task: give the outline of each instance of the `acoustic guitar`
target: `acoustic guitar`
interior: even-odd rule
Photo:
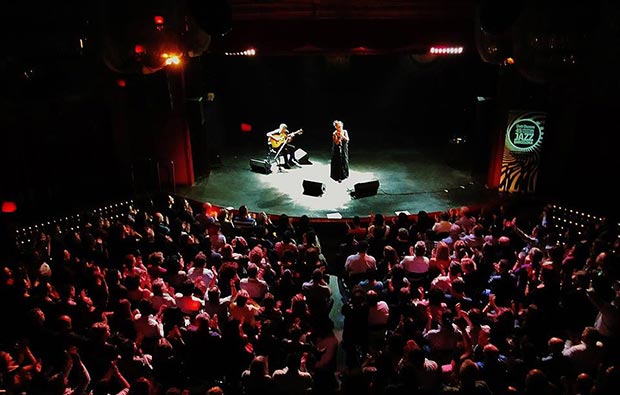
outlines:
[[[301,129],[291,133],[279,133],[268,137],[268,141],[273,149],[278,149],[284,144],[290,141],[295,135],[303,134],[303,130]]]

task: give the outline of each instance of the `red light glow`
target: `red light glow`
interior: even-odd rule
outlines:
[[[252,130],[252,126],[251,124],[243,123],[241,125],[241,131],[244,132],[251,132]]]
[[[3,203],[2,201],[1,211],[4,213],[13,213],[17,211],[17,206],[15,202],[11,201],[4,201]]]
[[[142,54],[146,52],[144,45],[136,44],[134,48],[134,52],[137,54]]]
[[[126,87],[126,81],[123,79],[118,79],[116,82],[116,84],[117,86],[122,88]]]
[[[163,25],[164,23],[164,19],[163,17],[158,15],[159,16],[154,16],[154,21],[156,25]]]

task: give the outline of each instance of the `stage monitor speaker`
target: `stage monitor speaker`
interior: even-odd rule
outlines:
[[[358,198],[376,195],[379,187],[379,180],[373,180],[371,181],[356,183],[354,186],[353,197]]]
[[[301,164],[310,164],[309,157],[308,153],[299,147],[294,153],[294,156],[295,160]]]
[[[271,166],[268,161],[264,160],[252,159],[250,159],[250,166],[252,171],[264,174],[268,174],[272,172],[271,170]]]
[[[325,190],[325,186],[323,183],[307,180],[303,180],[302,187],[303,185],[303,194],[313,196],[322,196]]]

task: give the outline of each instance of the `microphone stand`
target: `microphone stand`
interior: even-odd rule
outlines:
[[[273,161],[273,163],[270,163],[270,165],[274,165],[272,164],[275,163],[277,165],[279,174],[280,173],[283,172],[282,167],[283,166],[278,163],[278,158],[279,158],[282,151],[286,144],[288,144],[288,137],[287,139],[280,147],[274,156]]]

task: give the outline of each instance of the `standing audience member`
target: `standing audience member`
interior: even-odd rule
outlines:
[[[426,255],[426,244],[422,241],[417,241],[414,246],[409,247],[409,255],[407,255],[401,260],[400,265],[405,271],[410,281],[411,282],[417,284],[424,284],[430,265],[430,260]]]
[[[325,280],[325,275],[321,269],[314,269],[311,280],[302,285],[302,292],[305,297],[311,314],[315,320],[323,320],[327,318],[334,303],[332,296],[332,292],[328,284]]]
[[[368,227],[368,233],[367,238],[369,247],[368,249],[368,253],[375,258],[380,256],[390,237],[390,225],[387,224],[382,213],[371,214],[371,223]]]
[[[269,372],[268,364],[267,360],[264,356],[258,355],[251,362],[248,370],[246,370],[242,373],[241,380],[242,391],[243,395],[258,395],[269,394],[274,391],[274,385],[273,380]]]

